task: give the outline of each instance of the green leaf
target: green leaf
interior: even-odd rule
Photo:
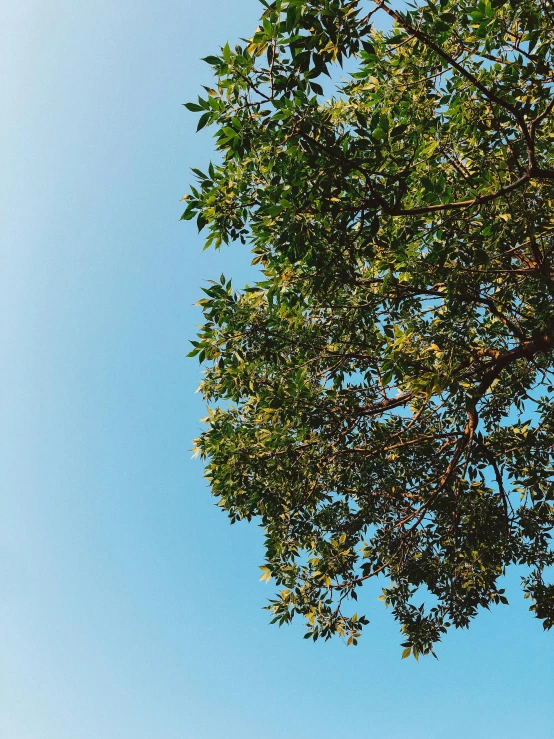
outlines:
[[[223,134],[229,139],[235,138],[237,135],[237,133],[234,128],[227,126],[226,126],[222,128],[222,130]]]
[[[216,56],[211,55],[206,57],[202,58],[202,60],[212,66],[217,66],[221,63],[221,59],[220,58]]]
[[[202,115],[199,120],[197,127],[197,131],[199,131],[206,126],[210,120],[212,115],[210,112],[207,112]]]

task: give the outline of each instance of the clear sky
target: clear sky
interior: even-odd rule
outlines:
[[[198,396],[199,364],[185,358],[200,313],[193,306],[204,280],[224,273],[244,281],[249,259],[239,246],[220,253],[205,252],[192,224],[178,222],[192,166],[205,166],[211,151],[211,131],[194,135],[196,119],[181,106],[210,82],[209,68],[198,59],[254,31],[260,8],[256,0],[16,0],[1,0],[0,57],[0,739],[329,739],[509,739],[554,737],[554,636],[529,615],[515,576],[508,583],[512,605],[481,614],[470,631],[452,632],[438,650],[440,660],[400,660],[398,627],[371,590],[361,607],[372,622],[357,648],[303,641],[301,625],[278,630],[262,609],[273,590],[257,580],[263,559],[261,531],[254,524],[230,526],[206,490],[201,465],[189,452],[204,409]]]

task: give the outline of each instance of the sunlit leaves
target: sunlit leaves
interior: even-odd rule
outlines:
[[[550,537],[554,522],[554,429],[552,359],[554,344],[554,153],[552,8],[532,0],[426,1],[400,15],[384,2],[361,3],[346,0],[280,0],[266,3],[257,29],[248,41],[205,58],[217,80],[189,108],[214,134],[219,164],[196,170],[183,216],[206,234],[206,246],[247,243],[261,272],[257,283],[237,292],[224,276],[203,289],[204,323],[190,353],[206,365],[200,390],[210,405],[205,430],[196,442],[214,495],[231,520],[258,520],[266,531],[266,558],[261,577],[279,589],[268,607],[279,626],[300,614],[306,621],[308,639],[339,637],[355,645],[367,620],[354,605],[367,579],[383,577],[383,601],[401,625],[404,657],[430,654],[450,626],[466,628],[479,609],[508,602],[497,580],[513,562],[529,568],[523,587],[545,628],[553,626],[553,589],[544,579],[554,560]],[[332,95],[324,75],[344,76],[337,68],[348,57],[358,64]],[[390,15],[390,32],[374,29],[372,11]]]

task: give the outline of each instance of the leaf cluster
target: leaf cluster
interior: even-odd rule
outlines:
[[[224,277],[208,286],[201,302],[206,320],[191,351],[206,367],[201,389],[208,404],[207,427],[197,441],[213,493],[232,521],[257,519],[266,530],[266,561],[261,578],[274,580],[280,590],[268,607],[280,626],[299,614],[306,619],[308,638],[341,636],[355,645],[368,619],[344,611],[368,578],[383,578],[383,597],[405,635],[403,656],[429,654],[450,626],[467,627],[479,609],[507,601],[498,580],[512,563],[528,568],[522,587],[546,629],[554,624],[554,587],[544,580],[554,562],[551,537],[554,520],[554,414],[551,403],[554,338],[554,71],[553,46],[554,4],[549,0],[427,0],[400,12],[384,0],[280,0],[265,3],[260,24],[251,39],[206,58],[217,80],[189,109],[200,114],[198,127],[213,126],[222,163],[197,171],[183,217],[206,231],[206,247],[238,242],[249,245],[261,276],[255,285],[236,291]],[[356,70],[336,84],[336,68],[348,58]],[[386,33],[373,24],[378,15],[388,15],[392,25]],[[337,89],[325,100],[321,78]]]

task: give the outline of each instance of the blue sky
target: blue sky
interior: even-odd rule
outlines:
[[[179,0],[48,0],[3,2],[0,32],[0,337],[0,665],[0,737],[10,739],[275,739],[282,737],[424,739],[554,737],[554,640],[528,613],[514,575],[507,585],[512,606],[482,614],[469,631],[448,634],[436,660],[400,660],[398,628],[370,590],[363,605],[371,624],[357,648],[303,641],[301,625],[280,629],[269,626],[264,606],[272,587],[258,581],[263,556],[261,531],[254,525],[230,526],[206,490],[200,462],[189,453],[202,413],[197,362],[185,358],[200,313],[194,307],[203,281],[224,272],[239,282],[248,274],[248,256],[239,246],[218,253],[204,252],[193,225],[179,222],[191,166],[205,166],[211,151],[211,132],[194,133],[196,118],[182,107],[209,81],[209,68],[198,59],[254,31],[259,13],[257,0]]]

